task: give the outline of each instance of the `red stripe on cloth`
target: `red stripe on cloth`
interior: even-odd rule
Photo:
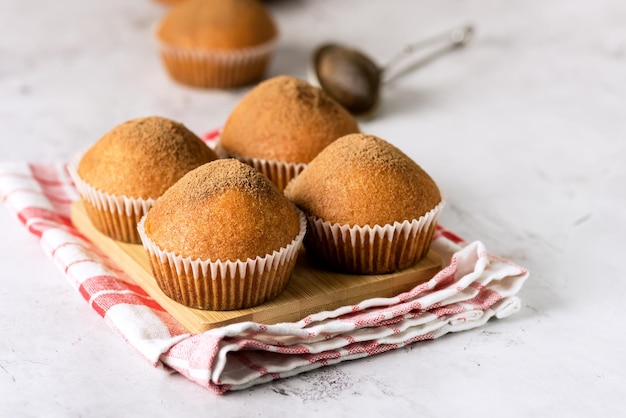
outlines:
[[[210,381],[206,387],[211,390],[216,394],[219,395],[223,395],[228,392],[232,390],[232,385],[228,384],[220,384],[222,383],[215,384],[211,382]],[[188,377],[189,379],[193,381],[194,379]],[[277,379],[281,377],[279,376],[274,378]],[[271,375],[274,376],[274,374]]]
[[[385,309],[381,311],[377,308],[372,310],[359,312],[358,311],[343,315],[340,320],[353,323],[356,328],[359,328],[369,326],[383,326],[392,325],[402,321],[404,316],[405,315],[413,311],[422,311],[422,304],[416,300],[415,301],[405,302],[398,305],[392,305],[388,307],[390,310]]]
[[[265,324],[257,324],[258,328],[256,331],[250,331],[247,335],[248,338],[253,339],[258,335],[266,332],[268,328],[269,327]],[[226,340],[230,339],[228,338],[230,337],[225,337]]]
[[[440,237],[444,237],[448,239],[457,244],[464,242],[464,239],[463,239],[457,235],[441,226],[442,225],[437,225],[437,226],[433,239],[439,238]]]
[[[107,260],[109,259],[96,247],[91,245],[89,239],[86,237],[72,225],[72,226],[67,228],[63,228],[63,231],[70,233],[73,236],[83,241],[81,242],[73,242],[67,241],[60,244],[55,247],[51,250],[51,256],[54,257],[56,252],[68,246],[77,246],[82,248],[84,252],[86,252],[89,254],[95,254],[95,256]],[[107,267],[118,271],[122,271],[113,265]]]
[[[422,311],[422,304],[417,300],[408,302],[402,303],[392,308],[391,313],[393,318],[388,321],[394,321],[393,317],[394,318],[398,318],[398,320],[402,320],[402,317],[406,314],[416,311]]]
[[[390,326],[391,325],[387,325],[386,324],[387,328],[391,329],[394,334],[398,334],[402,331],[399,328]]]
[[[92,263],[99,264],[99,261],[96,260],[92,258],[82,258],[84,259],[80,259],[74,260],[64,266],[64,273],[67,275],[70,268],[78,264],[85,263]]]
[[[70,218],[64,216],[56,212],[49,209],[38,207],[27,207],[21,209],[17,214],[19,221],[25,225],[29,221],[35,219],[39,219],[62,225],[68,226],[72,227],[73,225]]]
[[[47,231],[51,229],[56,229],[58,225],[51,225],[50,223],[44,222],[31,222],[28,226],[27,228],[28,232],[38,237],[39,238],[41,238],[43,234]]]
[[[440,271],[437,275],[437,280],[432,290],[434,292],[446,288],[450,286],[455,282],[458,271],[457,259],[453,257],[449,265]],[[425,288],[427,285],[425,283]]]
[[[394,313],[392,310],[392,318],[385,320],[381,321],[377,324],[378,326],[391,327],[396,324],[402,322],[404,319],[404,313],[406,313],[404,309],[402,310]]]
[[[485,310],[489,308],[498,301],[502,299],[502,296],[497,292],[491,289],[483,288],[475,298],[465,301],[464,303],[471,305],[476,309]]]
[[[87,301],[92,296],[101,292],[112,291],[120,292],[125,291],[129,291],[147,299],[153,300],[140,286],[123,281],[112,275],[98,275],[83,281],[79,287],[79,291]],[[165,310],[156,302],[149,307],[163,311]]]
[[[360,315],[356,315],[352,318],[354,322],[355,327],[360,328],[368,325],[377,324],[381,321],[385,320],[384,314],[380,313],[369,313],[365,313]]]
[[[95,304],[91,304],[92,308],[96,311],[96,313],[102,317],[104,317],[108,308],[100,307],[102,306]]]
[[[65,165],[61,166],[57,164],[28,164],[29,169],[32,173],[32,177],[41,184],[59,185],[64,184],[71,184],[69,178],[61,180],[59,178],[60,173],[66,174]]]
[[[165,358],[170,357],[174,359],[181,359],[189,362],[188,368],[176,367],[174,363],[169,365],[189,377],[189,369],[207,370],[211,370],[215,359],[219,350],[219,343],[224,338],[220,335],[215,335],[208,333],[199,333],[185,339],[172,346],[165,354]],[[190,379],[197,381],[197,379]]]
[[[270,350],[270,346],[268,344],[262,343],[260,341],[248,339],[241,339],[236,342],[236,345],[241,349],[253,347],[253,348],[263,350],[269,351]]]
[[[73,200],[68,198],[66,199],[55,198],[54,196],[46,194],[46,197],[53,203],[64,205],[70,205],[75,201]]]
[[[417,342],[429,340],[433,340],[435,338],[434,334],[430,333],[426,333],[426,334],[419,335],[409,339],[404,342],[404,345],[408,345]]]
[[[58,251],[66,247],[73,246],[81,247],[84,251],[88,251],[90,252],[94,251],[83,244],[84,243],[78,242],[64,242],[54,247],[51,251],[51,256],[54,257]],[[74,235],[74,231],[68,231]]]
[[[308,355],[303,356],[309,363],[326,362],[331,359],[336,359],[342,357],[342,355],[340,352],[333,350],[325,351],[319,353]]]
[[[399,300],[403,303],[421,296],[427,292],[432,292],[446,287],[455,282],[455,276],[458,270],[457,265],[457,260],[453,257],[451,260],[449,265],[438,272],[432,279],[422,283],[405,293],[398,295]],[[417,301],[414,302],[419,304],[412,308],[414,309],[420,309],[422,308]]]
[[[363,343],[356,343],[346,346],[345,348],[351,356],[352,355],[357,354],[365,352],[363,345]]]
[[[468,310],[459,304],[452,304],[444,306],[434,309],[430,309],[428,312],[439,317],[450,315],[453,315],[465,312]]]
[[[148,307],[155,310],[163,310],[155,301],[148,297],[131,292],[129,293],[104,293],[97,295],[91,297],[91,306],[99,315],[104,316],[108,310],[114,306],[122,304],[137,305],[147,306]]]
[[[72,184],[74,184],[68,181],[56,180],[52,180],[46,179],[35,175],[31,177],[40,184],[46,186],[53,186],[64,187]]]
[[[286,354],[305,354],[310,353],[310,349],[305,346],[301,345],[294,345],[290,346],[275,346],[275,350],[277,353]]]
[[[363,348],[368,355],[375,355],[387,351],[398,348],[398,344],[381,344],[376,341],[372,341],[363,344]]]
[[[77,193],[71,193],[71,196],[69,191],[73,191],[72,185],[41,185],[45,196],[52,199],[54,201],[64,203],[73,203],[78,197]]]
[[[474,282],[472,282],[469,286],[479,291],[483,291],[481,290],[485,289],[485,286],[480,283]]]
[[[206,142],[211,142],[215,140],[220,134],[220,130],[218,129],[214,130],[213,130],[206,133],[202,136],[202,140]]]

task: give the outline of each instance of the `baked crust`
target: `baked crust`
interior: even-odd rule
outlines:
[[[299,219],[295,208],[269,179],[253,168],[234,159],[222,159],[204,165],[190,172],[166,192],[155,204],[146,217],[145,228],[146,233],[154,243],[164,250],[171,251],[182,256],[207,260],[244,260],[273,253],[291,243],[300,231]]]
[[[235,157],[254,158],[283,161],[294,163],[308,163],[327,146],[339,137],[352,133],[359,132],[359,127],[354,117],[338,103],[322,90],[302,80],[288,76],[276,76],[259,84],[244,96],[229,116],[221,134],[220,145],[226,152]]]
[[[164,17],[157,30],[157,36],[160,41],[176,47],[185,48],[217,50],[230,50],[250,47],[262,44],[274,39],[277,35],[277,28],[271,16],[263,4],[256,0],[188,0],[173,6]]]
[[[217,155],[205,143],[182,124],[162,117],[151,116],[127,121],[117,126],[107,133],[88,149],[79,162],[77,172],[82,179],[94,188],[112,195],[146,199],[159,197],[173,184],[189,171],[203,164],[217,159]]]
[[[322,151],[285,189],[285,195],[306,213],[332,223],[366,226],[382,225],[417,219],[431,210],[441,202],[441,195],[437,186],[430,176],[416,163],[393,145],[373,135],[351,134],[338,139]]]

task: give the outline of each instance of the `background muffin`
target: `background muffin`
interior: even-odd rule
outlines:
[[[71,171],[88,215],[96,228],[106,235],[117,240],[134,243],[141,243],[136,229],[137,223],[158,197],[190,170],[217,158],[213,150],[182,124],[162,117],[152,116],[127,121],[117,126],[103,136],[86,151]]]
[[[148,251],[154,276],[165,294],[180,303],[196,308],[214,310],[238,309],[257,305],[278,295],[288,283],[306,227],[305,219],[269,179],[250,166],[233,159],[223,159],[206,164],[190,172],[174,185],[158,200],[140,225],[144,245]]]
[[[289,76],[279,76],[262,82],[245,95],[231,113],[222,131],[219,146],[226,154],[251,164],[264,173],[282,189],[309,162],[328,145],[338,138],[347,134],[359,132],[359,127],[354,117],[338,103],[322,90],[311,85],[305,81]]]
[[[278,32],[274,20],[263,4],[257,0],[187,0],[174,5],[169,9],[157,28],[156,36],[159,43],[161,57],[170,76],[183,84],[199,87],[216,88],[227,88],[245,85],[260,80],[263,76],[273,53]]]
[[[321,152],[285,189],[285,195],[307,214],[309,222],[309,232],[306,239],[307,251],[331,267],[345,272],[372,274],[390,272],[406,268],[414,264],[428,252],[439,214],[443,206],[440,192],[433,179],[411,159],[391,144],[372,135],[352,134],[338,139]]]
[[[169,6],[182,2],[187,0],[152,0],[153,2],[161,4],[167,6]]]

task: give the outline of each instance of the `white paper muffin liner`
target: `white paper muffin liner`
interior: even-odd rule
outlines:
[[[262,78],[276,47],[276,38],[260,45],[231,51],[225,50],[210,50],[179,47],[157,40],[160,55],[167,71],[172,78],[184,84],[197,87],[212,88],[226,88],[237,87],[249,84]]]
[[[287,245],[277,251],[252,259],[231,261],[192,259],[161,248],[145,232],[145,217],[138,223],[138,230],[150,261],[152,271],[159,287],[168,297],[186,306],[206,310],[228,310],[249,308],[270,300],[279,295],[287,285],[292,272],[307,229],[307,223],[304,214],[298,210],[300,230],[296,237]]]
[[[329,222],[308,214],[308,231],[305,241],[306,251],[323,264],[343,272],[357,274],[382,274],[404,269],[413,265],[423,258],[429,251],[432,238],[437,226],[437,222],[445,204],[443,199],[437,206],[418,219],[383,225],[365,226],[354,226]]]
[[[73,159],[68,165],[68,170],[80,195],[88,216],[95,227],[105,235],[116,240],[140,245],[141,240],[137,230],[137,224],[154,204],[155,199],[132,198],[124,195],[115,195],[99,190],[83,180],[78,174],[78,164],[82,158],[82,154]]]
[[[284,190],[288,183],[298,175],[308,165],[305,163],[296,163],[265,159],[244,157],[230,153],[222,148],[218,143],[215,148],[216,154],[222,158],[234,158],[255,168],[267,177],[282,191]]]

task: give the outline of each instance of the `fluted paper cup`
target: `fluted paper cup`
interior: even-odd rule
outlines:
[[[149,258],[152,271],[158,285],[165,295],[179,303],[193,308],[218,311],[249,308],[270,300],[279,295],[287,285],[295,264],[306,230],[306,217],[299,211],[300,230],[298,234],[288,245],[270,254],[260,255],[253,259],[231,261],[192,259],[161,248],[149,238],[145,230],[145,216],[139,223],[138,230]]]
[[[243,86],[262,79],[276,46],[276,38],[261,45],[235,50],[206,50],[195,48],[187,48],[179,47],[158,41],[159,50],[162,61],[168,73],[174,80],[187,85],[206,88],[229,88]]]
[[[222,148],[218,143],[215,148],[216,154],[222,158],[234,158],[255,168],[267,177],[282,191],[292,179],[293,179],[308,165],[305,163],[296,163],[265,159],[244,157],[230,153]]]
[[[92,186],[80,177],[77,170],[81,155],[73,159],[67,167],[78,191],[87,214],[95,228],[105,235],[116,240],[140,245],[141,241],[137,228],[138,223],[153,205],[156,199],[151,198],[133,198],[123,195],[118,195],[107,193]]]
[[[305,241],[305,248],[309,254],[322,263],[336,270],[353,274],[383,274],[405,269],[415,264],[428,253],[433,236],[437,226],[437,222],[444,205],[443,201],[434,208],[418,219],[408,220],[391,224],[368,226],[351,226],[346,224],[330,223],[314,216],[307,216],[308,224],[308,231]]]

